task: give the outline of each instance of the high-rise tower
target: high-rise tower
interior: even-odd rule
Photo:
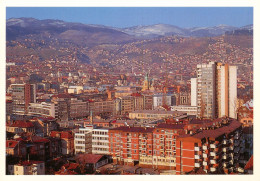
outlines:
[[[193,90],[195,87],[197,91],[197,98],[196,98],[198,109],[198,117],[203,118],[213,118],[226,116],[229,117],[236,118],[236,111],[237,89],[237,66],[230,66],[227,64],[223,65],[222,63],[211,62],[208,64],[201,64],[197,65],[197,86],[193,86]],[[196,92],[194,89],[192,92]]]

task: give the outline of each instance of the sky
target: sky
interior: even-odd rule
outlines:
[[[78,22],[86,24],[96,24],[117,27],[121,28],[142,25],[150,25],[162,23],[174,25],[185,28],[194,27],[203,27],[216,26],[222,24],[238,27],[253,24],[253,7],[6,7],[6,19],[12,18],[29,17],[39,19],[57,19],[69,22]]]

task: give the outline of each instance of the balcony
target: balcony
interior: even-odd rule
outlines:
[[[222,167],[226,167],[224,168],[228,167],[228,164],[226,163],[221,164],[224,166]]]
[[[203,166],[207,166],[209,164],[207,162],[203,161]]]
[[[214,152],[210,152],[210,156],[216,156],[216,153]]]
[[[216,148],[216,145],[214,144],[210,144],[210,148]]]
[[[195,167],[199,168],[200,167],[200,163],[195,163]]]
[[[202,146],[203,150],[207,150],[207,146],[203,146],[203,148]]]
[[[234,154],[233,153],[229,153],[229,155],[232,159],[234,156]]]
[[[216,160],[210,160],[210,164],[216,164]]]
[[[226,145],[227,143],[228,145],[228,142],[225,138],[222,142],[222,144]]]
[[[226,154],[221,157],[225,160],[227,159],[227,155]]]
[[[233,151],[234,149],[233,145],[232,147],[231,145],[229,148],[230,151]]]
[[[223,150],[222,148],[223,152],[227,152],[227,148],[223,148]]]
[[[203,158],[207,158],[209,156],[207,154],[203,153]]]
[[[216,168],[212,167],[210,169],[211,172],[215,172],[216,170]]]
[[[196,151],[200,151],[200,148],[198,147],[194,147],[195,152]]]
[[[200,159],[200,156],[199,155],[195,155],[195,159]]]

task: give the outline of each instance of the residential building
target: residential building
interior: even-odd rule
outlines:
[[[119,164],[132,165],[132,166],[138,163],[141,157],[145,157],[143,161],[145,161],[145,160],[151,164],[152,158],[152,146],[153,142],[152,141],[153,137],[152,136],[152,132],[153,128],[133,127],[117,127],[119,128],[110,129],[108,133],[109,137],[109,151],[112,157],[114,163]],[[148,160],[145,159],[148,158]]]
[[[171,106],[171,111],[182,112],[187,114],[188,115],[197,115],[197,106],[181,105],[177,105],[179,106]]]
[[[10,92],[12,96],[13,106],[13,113],[16,114],[23,115],[28,113],[28,109],[29,103],[35,103],[36,101],[36,88],[35,84],[11,84],[9,88],[9,92]]]
[[[223,126],[215,129],[203,130],[194,134],[190,135],[186,134],[178,137],[176,144],[176,174],[184,174],[193,170],[193,169],[202,167],[206,173],[220,174],[229,173],[236,171],[236,164],[239,163],[239,159],[241,155],[243,147],[240,147],[240,143],[243,141],[241,136],[241,132],[242,126],[238,121],[234,120],[229,120],[230,122]]]
[[[37,116],[48,116],[46,117],[50,116],[56,118],[58,117],[57,106],[55,103],[40,102],[42,103],[30,103],[28,107],[28,115]]]
[[[87,153],[91,154],[92,152],[92,132],[93,126],[91,125],[88,126],[83,128],[79,128],[79,130],[74,136],[74,140],[75,154],[82,153]]]
[[[129,113],[129,118],[132,119],[160,119],[170,117],[176,116],[184,113],[181,112],[171,111],[150,110],[140,110],[138,111],[134,111]]]
[[[60,140],[61,149],[60,153],[63,155],[73,155],[74,153],[74,137],[72,131],[52,131],[50,135],[50,137],[57,138]]]
[[[15,120],[17,121],[12,121],[7,123],[6,126],[6,131],[17,134],[26,132],[27,133],[35,133],[35,127],[33,123],[29,121]]]
[[[197,78],[191,78],[191,106],[197,106]]]
[[[228,64],[222,65],[221,63],[211,62],[208,64],[201,64],[197,65],[197,86],[192,86],[192,94],[197,91],[193,89],[197,89],[198,117],[213,118],[227,116],[227,117],[236,118],[237,106],[237,66],[229,66]]]
[[[27,160],[29,161],[24,161],[20,163],[13,165],[8,165],[8,171],[7,175],[45,175],[45,163],[42,161],[31,161]]]

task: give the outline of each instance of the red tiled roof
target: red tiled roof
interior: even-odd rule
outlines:
[[[11,124],[10,124],[7,126],[13,127],[28,128],[34,127],[33,123],[29,121],[17,120]]]
[[[171,129],[183,129],[185,126],[185,124],[170,124],[162,123],[158,125],[157,128],[165,128],[168,129],[166,128]]]
[[[78,155],[77,156],[78,160],[79,158],[79,162],[90,163],[96,163],[104,156],[102,155],[88,154],[80,154]]]
[[[143,96],[139,93],[132,93],[131,96],[136,97],[138,97]]]
[[[123,127],[114,128],[110,130],[118,130],[126,132],[140,132],[144,133],[145,132],[152,132],[154,128],[150,128],[138,127],[129,127],[121,126]]]
[[[78,168],[79,166],[79,164],[75,163],[68,163],[64,165],[65,168],[69,170],[74,170]]]
[[[65,169],[61,170],[60,170],[56,172],[55,171],[55,175],[77,175],[78,173],[77,172]]]
[[[19,165],[28,166],[34,164],[45,163],[42,161],[35,161],[32,160],[28,161],[24,161],[20,163],[19,164]]]
[[[253,170],[253,155],[252,155],[247,163],[244,168],[246,170]]]
[[[59,95],[54,95],[51,97],[60,98],[71,98],[75,97],[70,94],[57,94]]]
[[[60,138],[66,139],[70,139],[73,138],[72,132],[70,131],[52,131],[50,135],[52,137],[56,137],[57,134],[60,134]]]
[[[19,142],[14,140],[6,140],[6,148],[15,148],[16,146]]]

